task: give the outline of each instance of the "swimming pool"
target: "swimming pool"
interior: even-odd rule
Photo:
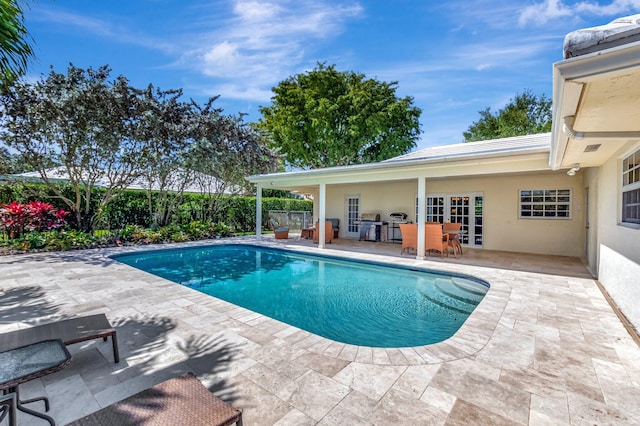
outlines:
[[[213,246],[134,253],[112,256],[118,261],[327,338],[349,344],[376,347],[410,347],[436,343],[451,337],[461,326],[489,289],[488,283],[474,277],[412,270],[401,267],[341,259],[249,245],[226,244]]]

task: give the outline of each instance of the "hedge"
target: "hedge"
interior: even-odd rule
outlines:
[[[176,211],[171,217],[171,224],[178,225],[184,225],[196,221],[214,223],[224,223],[236,232],[249,232],[255,230],[256,197],[230,196],[217,196],[213,198],[217,205],[214,210],[208,209],[208,203],[213,200],[198,194],[187,193],[182,195],[182,201]],[[155,211],[151,213],[149,206],[150,202],[148,192],[140,190],[126,190],[105,207],[101,214],[100,228],[114,230],[122,229],[128,225],[133,225],[148,228],[154,224],[154,217]],[[69,209],[60,199],[52,198],[53,194],[43,185],[28,183],[11,183],[0,184],[0,203],[8,203],[14,200],[23,203],[35,200],[47,201],[56,207]],[[268,210],[312,211],[314,205],[311,201],[289,198],[262,198],[263,227],[267,226]],[[98,200],[103,189],[95,188],[91,200]],[[155,204],[157,193],[151,193],[151,203]],[[92,214],[97,214],[97,205],[91,206]],[[70,186],[64,189],[71,195]],[[69,221],[71,226],[75,225],[73,221]]]

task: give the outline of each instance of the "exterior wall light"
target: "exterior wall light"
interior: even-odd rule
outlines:
[[[580,170],[581,168],[580,164],[576,163],[567,171],[567,175],[572,176],[573,176],[577,173],[576,172]]]

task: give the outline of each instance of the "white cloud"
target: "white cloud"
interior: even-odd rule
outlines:
[[[611,16],[637,12],[640,8],[640,0],[615,0],[608,4],[600,4],[596,2],[588,1],[580,1],[570,5],[566,5],[562,0],[545,0],[542,2],[526,7],[520,12],[518,20],[520,26],[525,26],[530,23],[537,25],[543,25],[550,21],[568,17],[580,18],[580,15]]]
[[[223,81],[217,87],[223,89],[221,93],[224,97],[231,97],[237,99],[246,99],[253,94],[258,94],[264,101],[264,93],[279,81],[299,71],[304,65],[309,50],[326,39],[338,36],[344,29],[348,20],[358,17],[362,11],[362,7],[356,3],[349,5],[337,5],[322,1],[300,0],[273,0],[269,1],[255,0],[236,0],[232,3],[231,14],[224,19],[212,17],[210,27],[216,28],[215,31],[203,33],[196,37],[198,44],[185,52],[179,61],[180,66],[194,69],[207,76],[214,77]],[[245,90],[232,90],[231,87],[250,86]]]
[[[90,16],[69,12],[59,8],[53,9],[45,7],[33,8],[32,20],[42,22],[54,23],[61,26],[80,29],[83,33],[93,34],[105,38],[117,41],[121,43],[142,46],[158,50],[167,51],[173,50],[172,44],[161,39],[155,38],[131,29],[132,27],[125,24],[114,23],[109,20],[96,18]]]

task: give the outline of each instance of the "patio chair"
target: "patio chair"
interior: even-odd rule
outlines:
[[[448,234],[449,238],[449,246],[453,248],[454,256],[457,248],[462,256],[462,248],[460,238],[461,223],[443,223],[443,232]]]
[[[67,346],[85,341],[101,338],[105,341],[111,336],[113,353],[115,363],[119,363],[119,355],[116,332],[115,328],[113,328],[104,314],[95,314],[97,315],[82,316],[27,328],[4,333],[0,334],[0,352],[46,340],[59,339]]]
[[[8,414],[8,422],[9,426],[17,425],[17,402],[15,393],[11,392],[11,393],[0,394],[0,424],[3,420]]]
[[[332,222],[327,220],[325,223],[325,243],[332,243],[333,237],[333,231]],[[319,222],[316,222],[314,231],[313,240],[314,244],[319,242]]]
[[[135,425],[154,426],[205,426],[226,426],[234,424],[242,426],[242,411],[235,408],[213,395],[197,378],[192,372],[187,374],[168,380],[70,423],[68,426],[131,426]]]
[[[275,219],[271,218],[270,218],[268,222],[269,228],[271,230],[274,232],[275,239],[288,239],[289,227],[287,226],[282,226],[277,223]]]
[[[339,236],[339,226],[340,220],[336,218],[330,218],[326,220],[329,221],[332,223],[333,235],[333,239],[337,239]]]
[[[417,252],[417,224],[408,224],[403,223],[399,224],[401,235],[402,246],[401,249],[401,255],[407,250],[412,249]]]
[[[439,251],[442,259],[444,253],[448,254],[449,242],[449,238],[448,234],[443,233],[443,226],[439,223],[425,223],[425,249],[427,253],[434,250]],[[454,255],[455,257],[455,250]]]

